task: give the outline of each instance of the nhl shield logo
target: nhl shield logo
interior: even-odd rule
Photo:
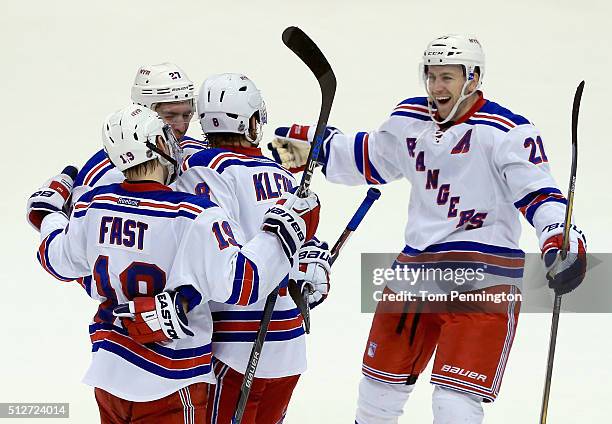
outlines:
[[[367,355],[372,358],[375,356],[376,349],[377,347],[377,343],[373,342],[370,342],[368,346]]]

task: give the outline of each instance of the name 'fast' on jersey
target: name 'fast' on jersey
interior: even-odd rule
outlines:
[[[261,232],[246,244],[238,227],[223,210],[206,197],[174,192],[160,183],[124,183],[95,188],[76,200],[70,222],[61,214],[50,214],[44,220],[41,229],[41,243],[38,253],[39,260],[44,269],[57,279],[67,281],[79,278],[89,295],[101,303],[89,328],[93,355],[91,365],[84,378],[85,383],[105,390],[123,399],[141,401],[158,399],[196,382],[215,382],[211,373],[212,327],[208,300],[240,305],[252,304],[283,280],[291,266],[275,236]],[[170,342],[142,345],[131,339],[112,312],[114,307],[138,296],[152,296],[161,292],[180,288],[189,296],[190,310],[187,314],[195,336]]]

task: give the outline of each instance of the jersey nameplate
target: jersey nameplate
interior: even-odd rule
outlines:
[[[108,247],[121,248],[131,250],[135,250],[144,251],[145,235],[150,226],[147,223],[115,216],[102,216],[100,222],[98,244]],[[133,199],[124,199],[132,201]]]

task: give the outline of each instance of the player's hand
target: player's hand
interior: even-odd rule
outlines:
[[[308,302],[311,309],[323,302],[327,297],[330,288],[329,277],[331,270],[330,262],[331,256],[327,242],[322,242],[315,238],[313,238],[303,245],[299,252],[299,271],[292,277],[296,280],[302,292],[307,291],[308,295]]]
[[[315,126],[305,126],[294,124],[290,127],[280,127],[275,130],[275,138],[267,145],[276,161],[291,172],[295,173],[303,171],[309,155],[311,142],[314,140]],[[326,127],[323,137],[324,141],[317,160],[318,163],[326,163],[327,157],[327,151],[326,144],[335,134],[342,133],[334,127]]]
[[[275,234],[278,238],[289,261],[293,264],[293,257],[299,250],[306,241],[313,237],[318,226],[319,220],[320,205],[318,197],[313,192],[309,192],[307,196],[303,198],[299,198],[293,193],[289,192],[285,192],[273,207],[272,207],[265,213],[261,229],[268,232]]]
[[[163,292],[153,297],[137,297],[126,303],[121,304],[114,308],[113,314],[121,319],[123,325],[133,339],[142,344],[180,339],[195,335],[189,326],[183,303],[183,296],[176,292]]]
[[[44,217],[49,214],[55,212],[63,212],[64,208],[70,197],[74,182],[78,172],[77,168],[73,166],[67,166],[60,174],[51,178],[40,188],[33,193],[29,198],[27,202],[27,206],[26,217],[29,223],[39,232]]]
[[[545,227],[540,238],[540,242],[542,254],[542,258],[548,271],[547,276],[550,288],[555,290],[555,294],[562,295],[567,294],[580,285],[584,278],[586,270],[586,238],[582,231],[578,229],[574,224],[569,231],[570,241],[566,258],[562,259],[560,253],[563,241],[563,230],[564,224],[560,223],[555,223]]]

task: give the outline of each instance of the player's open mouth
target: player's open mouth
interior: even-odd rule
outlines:
[[[447,103],[450,101],[451,97],[449,96],[440,96],[442,97],[437,97],[435,98],[436,102],[437,103],[442,105]]]

